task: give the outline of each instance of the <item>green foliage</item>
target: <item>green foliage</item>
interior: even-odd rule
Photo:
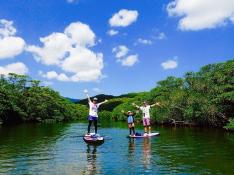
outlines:
[[[78,111],[75,119],[83,120],[87,120],[88,114],[88,109],[87,105],[78,104],[74,104],[74,109],[75,107],[76,111]]]
[[[234,130],[234,119],[229,120],[231,121],[223,128],[230,129]]]
[[[46,120],[55,121],[65,121],[77,119],[81,118],[79,110],[76,106],[77,106],[66,99],[60,96],[59,93],[47,87],[41,87],[39,81],[33,80],[26,76],[14,74],[11,74],[7,77],[1,76],[0,81],[0,116],[1,120],[5,123],[11,123],[27,121],[42,121]]]
[[[112,120],[112,112],[103,110],[104,111],[99,112],[99,120],[101,121],[105,121],[103,122],[108,121]]]
[[[151,110],[151,115],[153,120],[159,123],[163,123],[168,122],[172,119],[185,121],[199,124],[200,125],[206,125],[218,127],[224,126],[227,122],[227,118],[233,118],[234,112],[234,60],[231,60],[224,63],[213,64],[202,67],[199,72],[189,72],[185,74],[184,78],[169,77],[166,79],[158,82],[156,87],[149,92],[135,93],[121,96],[125,98],[116,98],[116,105],[114,101],[108,103],[105,108],[109,111],[113,110],[112,114],[112,118],[116,120],[125,120],[124,114],[122,116],[121,110],[129,111],[127,110],[137,111],[131,104],[133,102],[140,106],[143,100],[151,104],[157,102],[161,103],[161,107],[153,107]],[[141,119],[141,114],[137,113],[136,119]]]
[[[158,82],[156,87],[149,92],[133,93],[126,94],[119,96],[114,96],[101,94],[97,96],[100,102],[109,99],[109,101],[101,106],[99,114],[100,120],[107,121],[112,119],[117,120],[126,120],[126,117],[122,114],[122,110],[127,111],[131,110],[137,112],[135,116],[136,120],[141,120],[141,113],[131,105],[135,103],[140,106],[143,101],[147,101],[150,105],[158,101],[161,105],[160,107],[153,107],[151,110],[152,119],[158,123],[164,123],[173,119],[196,123],[200,125],[206,125],[218,127],[224,127],[227,123],[228,119],[231,119],[227,127],[233,127],[234,109],[234,59],[224,63],[212,64],[204,66],[197,72],[187,72],[182,79],[171,76],[164,80]],[[11,74],[8,77],[0,76],[0,119],[6,123],[27,121],[50,120],[56,121],[79,120],[87,120],[88,110],[88,104],[87,99],[82,100],[75,104],[62,97],[58,93],[47,87],[41,87],[39,81],[33,80],[26,76]]]

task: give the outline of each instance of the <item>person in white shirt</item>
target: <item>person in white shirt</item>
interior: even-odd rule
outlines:
[[[144,130],[145,134],[149,134],[151,133],[150,120],[150,111],[151,107],[156,106],[156,105],[161,106],[159,105],[161,104],[157,103],[150,105],[148,105],[147,102],[143,102],[142,105],[143,106],[139,106],[134,103],[132,105],[137,108],[141,110],[143,115],[143,122]]]
[[[88,91],[86,90],[84,91],[88,99],[89,109],[89,114],[88,119],[89,123],[88,126],[88,130],[87,134],[90,134],[90,128],[92,124],[92,122],[94,122],[95,130],[95,134],[97,134],[97,128],[98,114],[98,110],[99,106],[107,102],[109,100],[106,100],[100,103],[97,103],[98,99],[96,97],[92,99],[94,100],[92,102],[88,94]]]

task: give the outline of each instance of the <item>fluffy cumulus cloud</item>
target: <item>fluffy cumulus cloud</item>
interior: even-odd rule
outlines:
[[[124,27],[128,26],[137,20],[139,13],[138,15],[138,11],[134,10],[131,10],[123,9],[113,15],[109,20],[109,22],[110,26],[115,27]]]
[[[3,59],[12,58],[20,54],[24,51],[25,43],[25,42],[22,38],[15,36],[17,31],[15,27],[13,25],[13,21],[9,21],[4,19],[0,19],[0,59]]]
[[[137,54],[133,55],[128,55],[129,49],[124,45],[120,45],[116,47],[115,46],[112,50],[112,53],[114,53],[116,58],[118,59],[116,61],[120,63],[123,66],[128,66],[128,67],[132,66],[138,62],[139,60],[138,61],[138,56]]]
[[[138,55],[130,55],[128,56],[124,59],[120,59],[119,61],[121,62],[122,66],[129,66],[130,67],[137,63],[139,60],[138,59]]]
[[[74,22],[76,23],[72,23],[67,27],[66,28],[64,32],[72,41],[73,44],[76,44],[80,46],[86,46],[90,47],[95,45],[95,35],[93,31],[92,31],[88,25],[80,22]]]
[[[114,53],[116,58],[120,58],[126,56],[128,54],[129,50],[125,45],[120,45],[116,47],[115,46],[112,50],[112,53]]]
[[[91,49],[95,44],[96,37],[94,33],[87,24],[84,24],[80,22],[75,22],[66,27],[63,33],[53,33],[48,36],[39,39],[41,40],[42,46],[38,46],[32,45],[27,47],[27,51],[31,52],[36,60],[46,65],[55,65],[57,66],[66,73],[59,73],[52,71],[40,75],[48,79],[55,79],[61,81],[84,82],[97,81],[103,77],[102,73],[103,65],[103,53],[94,53]]]
[[[57,65],[61,64],[62,61],[66,55],[69,51],[72,46],[72,42],[65,34],[61,33],[52,33],[51,35],[41,38],[40,39],[41,43],[43,43],[43,46],[41,47],[32,45],[27,47],[27,51],[31,52],[34,56],[37,61],[41,62],[46,65]]]
[[[178,65],[178,61],[177,63],[176,59],[172,59],[168,60],[164,62],[161,63],[161,66],[164,67],[162,68],[166,70],[169,69],[175,69]]]
[[[63,73],[60,73],[60,74],[54,71],[50,71],[46,73],[40,72],[39,73],[41,76],[50,80],[55,79],[61,81],[70,81],[69,77]]]
[[[213,28],[226,24],[229,21],[234,22],[234,1],[232,0],[189,0],[191,1],[185,0],[174,0],[167,5],[167,10],[169,14],[169,16],[178,16],[182,18],[179,21],[179,28],[182,30],[199,30]]]
[[[119,32],[119,31],[111,29],[107,31],[107,34],[111,36],[117,35]]]
[[[28,69],[26,65],[20,62],[16,62],[16,63],[9,64],[5,66],[0,66],[0,74],[7,75],[10,73],[14,73],[22,75],[25,75],[28,71]]]

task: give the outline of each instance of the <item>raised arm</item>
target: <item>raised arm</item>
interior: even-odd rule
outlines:
[[[158,106],[162,107],[161,106],[159,102],[155,102],[157,103],[150,105],[150,107]]]
[[[139,106],[134,103],[132,103],[132,106],[136,107],[138,109],[141,107]]]
[[[106,100],[97,104],[101,105],[105,103],[108,102],[107,98]]]
[[[126,116],[128,116],[126,112],[123,110],[121,110],[122,114]]]
[[[89,95],[88,96],[88,91],[86,90],[84,90],[84,92],[86,95],[89,103],[92,102]]]

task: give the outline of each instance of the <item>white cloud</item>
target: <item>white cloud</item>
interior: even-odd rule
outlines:
[[[15,36],[16,32],[16,28],[14,28],[13,23],[13,21],[9,21],[4,19],[1,19],[0,22],[0,59],[3,59],[12,58],[22,53],[24,49],[25,45],[25,41],[22,38],[18,37]]]
[[[148,39],[138,38],[137,42],[141,44],[148,45],[152,45],[154,43],[152,41]]]
[[[63,73],[58,74],[58,73],[54,71],[50,71],[46,73],[45,74],[41,72],[42,73],[39,73],[41,76],[50,80],[55,79],[59,81],[70,81],[69,77]]]
[[[94,52],[89,48],[95,45],[95,40],[96,36],[89,26],[80,22],[75,22],[77,23],[72,23],[65,29],[64,33],[53,33],[46,37],[39,39],[43,43],[42,47],[32,45],[26,49],[33,54],[36,60],[46,65],[56,65],[63,70],[73,75],[69,76],[63,74],[59,74],[53,71],[51,71],[49,75],[43,77],[50,79],[50,74],[53,78],[51,79],[56,79],[60,81],[68,81],[79,82],[84,81],[88,82],[93,81],[97,81],[103,77],[102,70],[104,66],[103,61],[103,54]]]
[[[0,66],[0,74],[7,75],[10,73],[14,73],[22,75],[25,75],[28,71],[28,69],[26,65],[20,62],[16,62],[16,63],[9,64],[5,66]]]
[[[4,37],[6,38],[0,39],[0,59],[12,58],[18,55],[23,52],[25,43],[23,39],[19,37]]]
[[[110,29],[112,30],[107,31],[107,34],[111,36],[117,35],[119,32],[116,30]]]
[[[33,46],[35,45],[29,46],[28,46],[26,50],[32,53],[37,61],[39,61],[46,65],[57,65],[61,64],[62,61],[72,46],[72,42],[65,34],[61,33],[52,33],[52,34],[46,37],[40,38],[40,40],[43,44],[43,47]]]
[[[167,70],[168,69],[174,69],[178,66],[178,62],[174,59],[175,60],[171,59],[166,61],[162,63],[161,62],[161,67],[162,65],[163,69]]]
[[[122,66],[129,66],[129,67],[134,65],[135,64],[139,61],[138,56],[137,54],[133,55],[128,55],[129,49],[124,45],[120,45],[116,47],[115,46],[112,50],[112,53],[114,53],[116,58],[118,59],[116,61],[120,63],[121,63]]]
[[[118,58],[120,58],[126,56],[129,51],[129,49],[124,45],[120,45],[116,47],[115,47],[112,49],[112,53],[115,53],[115,57]]]
[[[169,16],[178,16],[182,18],[179,21],[179,25],[178,25],[181,30],[199,30],[213,28],[226,24],[229,21],[234,22],[234,1],[232,0],[189,0],[191,1],[185,0],[174,0],[167,5],[167,9]]]
[[[72,23],[67,27],[66,28],[64,32],[72,41],[74,45],[75,44],[86,47],[84,46],[90,47],[95,45],[95,35],[93,31],[92,31],[88,25],[80,22],[74,22],[76,23]]]
[[[102,78],[102,74],[101,70],[103,69],[103,57],[102,53],[98,53],[96,54],[90,50],[86,48],[77,46],[77,47],[72,49],[70,53],[70,56],[66,58],[61,66],[63,70],[67,71],[66,72],[74,73],[76,74],[72,77],[72,81],[94,81]]]
[[[119,59],[118,61],[122,63],[120,64],[123,66],[128,66],[128,67],[132,66],[138,62],[139,60],[138,59],[138,55],[131,55],[123,59]]]
[[[7,37],[12,36],[16,34],[16,29],[13,25],[13,21],[9,21],[4,19],[0,19],[0,34],[1,38],[3,37]]]
[[[128,26],[137,20],[138,16],[138,11],[134,10],[131,10],[124,9],[120,10],[117,14],[116,12],[109,20],[109,22],[110,26],[115,27],[124,27]]]

